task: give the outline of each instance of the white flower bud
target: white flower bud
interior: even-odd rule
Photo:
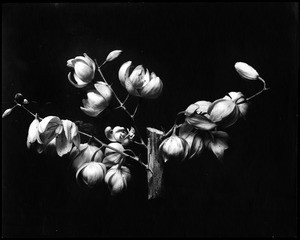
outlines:
[[[181,162],[185,160],[188,157],[189,153],[189,147],[187,141],[184,139],[175,135],[172,135],[161,143],[159,147],[159,151],[165,163],[166,162],[170,161],[175,162]]]
[[[106,185],[107,184],[112,196],[118,195],[127,189],[127,184],[129,180],[130,182],[131,176],[130,169],[124,166],[118,167],[120,166],[116,165],[110,168],[107,173],[104,180],[105,180]]]
[[[250,80],[257,80],[259,76],[259,75],[255,69],[246,63],[242,62],[238,62],[235,64],[235,68],[239,75],[243,78]]]
[[[103,182],[105,174],[106,174],[106,168],[104,164],[97,162],[91,162],[84,164],[81,169],[80,168],[77,174],[76,175],[77,182],[80,175],[84,184],[85,183],[89,188],[91,188],[98,184]]]
[[[122,50],[115,50],[111,52],[110,52],[107,57],[106,60],[107,62],[110,61],[114,60],[116,58],[121,54]]]

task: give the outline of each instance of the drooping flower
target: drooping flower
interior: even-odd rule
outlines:
[[[228,144],[229,136],[226,132],[222,131],[211,131],[210,134],[205,135],[208,136],[204,139],[204,143],[207,148],[213,152],[216,157],[220,160],[223,158],[225,150],[228,149]]]
[[[199,101],[195,103],[190,105],[185,111],[186,119],[185,119],[187,123],[198,129],[203,130],[210,130],[216,127],[217,125],[209,119],[208,110],[208,109],[211,104],[211,102],[207,101]]]
[[[225,128],[226,128],[232,125],[236,122],[239,117],[239,110],[235,102],[231,100],[225,99],[222,98],[215,101],[210,105],[208,109],[209,119],[220,127]]]
[[[232,125],[237,121],[239,117],[245,117],[246,114],[249,106],[249,103],[245,97],[241,92],[230,92],[224,97],[215,101],[208,107],[207,112],[209,115],[209,119],[216,124],[221,127],[226,128]]]
[[[91,145],[87,143],[83,143],[85,144],[80,144],[79,147],[73,147],[70,153],[69,158],[71,159],[72,163],[72,168],[76,173],[83,165],[92,161],[97,162],[102,162],[103,158],[103,153],[99,147],[92,145]]]
[[[68,78],[71,84],[76,87],[78,88],[82,88],[84,87],[94,79],[94,76],[96,68],[95,62],[85,53],[84,52],[83,56],[78,56],[73,59],[68,60],[67,62],[67,66],[73,68],[74,70],[73,76],[71,72],[68,74]],[[76,83],[73,82],[72,77],[73,77]]]
[[[124,166],[119,167],[118,165],[114,165],[116,166],[112,166],[107,172],[104,180],[108,187],[112,196],[115,196],[120,194],[127,189],[128,181],[130,181],[131,177],[131,175],[130,171],[128,167]]]
[[[38,123],[35,121],[30,125],[27,143],[30,147],[30,145],[36,137],[36,139],[39,144],[38,152],[41,153],[45,150],[50,143],[55,145],[56,151],[59,156],[63,156],[71,151],[73,144],[78,147],[80,143],[80,136],[78,132],[78,128],[75,123],[74,123],[69,120],[62,120],[55,116],[48,116]],[[36,128],[38,128],[38,132],[36,135]]]
[[[173,134],[162,142],[159,147],[159,152],[165,163],[169,161],[172,162],[183,162],[189,155],[189,150],[190,152],[189,146],[186,140],[181,137],[177,136]]]
[[[95,89],[92,89],[87,92],[87,99],[83,99],[82,102],[84,107],[80,107],[80,108],[83,112],[89,116],[94,117],[98,116],[101,112],[105,110],[108,106],[112,97],[112,91],[111,89],[106,83],[102,82],[98,82],[94,84]]]
[[[77,171],[76,176],[77,182],[79,181],[79,177],[81,178],[83,183],[90,188],[94,187],[94,186],[99,184],[103,182],[106,172],[106,167],[103,163],[97,162],[90,162],[83,164],[83,166]]]
[[[257,71],[252,67],[246,63],[242,62],[236,62],[234,66],[236,70],[241,77],[245,79],[252,80],[257,80],[259,77],[259,75]]]
[[[198,132],[193,131],[194,129],[195,128],[186,122],[182,124],[179,130],[179,137],[185,139],[189,146],[190,152],[189,159],[200,156],[204,149],[204,142],[202,138]]]
[[[249,103],[244,95],[240,92],[230,92],[223,98],[227,100],[232,100],[237,106],[239,110],[240,115],[244,117],[246,116],[249,107]]]
[[[39,127],[39,123],[40,123],[37,117],[37,114],[35,118],[30,125],[28,130],[27,143],[27,148],[29,149],[32,145],[32,144],[36,142],[39,137],[39,133],[38,129]]]
[[[134,128],[129,129],[125,129],[124,127],[117,126],[112,129],[109,125],[108,127],[105,128],[105,134],[108,139],[112,142],[118,142],[122,144],[123,146],[127,146],[132,140],[134,136],[134,132],[135,132]]]
[[[103,163],[108,167],[110,167],[119,163],[125,157],[119,152],[124,152],[125,150],[123,146],[119,143],[118,142],[114,142],[107,145],[110,146],[105,148],[105,154],[104,152],[105,158],[104,156]],[[108,147],[112,147],[114,149],[112,149]],[[114,150],[115,149],[117,150]]]
[[[118,73],[120,82],[126,89],[130,95],[136,96],[144,98],[153,99],[157,98],[161,93],[163,88],[163,84],[160,78],[153,72],[150,74],[147,68],[146,71],[142,65],[136,66],[130,74],[130,70],[132,62],[128,61],[121,66]]]

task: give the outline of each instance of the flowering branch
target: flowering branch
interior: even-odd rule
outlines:
[[[147,147],[147,146],[144,141],[137,127],[136,128],[134,117],[136,113],[138,106],[138,104],[134,112],[135,113],[131,115],[129,111],[127,109],[125,105],[125,103],[129,97],[129,95],[127,95],[127,96],[123,102],[121,101],[115,92],[112,88],[108,83],[105,78],[101,70],[101,66],[103,66],[104,62],[100,67],[98,64],[96,59],[95,58],[95,63],[97,67],[99,73],[104,81],[108,86],[115,97],[119,104],[119,108],[123,109],[125,112],[130,118],[132,121],[134,129],[135,127],[136,132],[140,139],[141,145],[143,145],[146,149]]]
[[[147,168],[147,165],[140,161],[138,157],[134,157],[119,150],[111,146],[106,144],[97,138],[91,135],[81,131],[77,131],[81,134],[90,138],[92,138],[96,141],[101,144],[101,148],[102,147],[108,148],[124,156],[132,159],[136,161],[140,164],[146,168]],[[33,113],[29,110],[23,105],[18,103],[15,100],[16,104],[14,107],[19,106],[21,107],[31,115],[35,118],[36,116],[37,115]],[[43,120],[43,118],[39,117],[38,118],[39,120]]]

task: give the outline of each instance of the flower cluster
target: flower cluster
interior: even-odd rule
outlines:
[[[134,135],[129,133],[125,128],[117,126],[113,130],[109,126],[105,131],[105,132],[109,139],[114,142],[107,145],[104,152],[99,147],[86,143],[72,149],[70,156],[72,163],[72,167],[75,172],[77,183],[81,186],[93,187],[104,182],[106,183],[110,191],[111,195],[117,195],[123,192],[127,188],[127,184],[131,177],[131,173],[129,167],[122,165],[126,157],[122,154],[125,150],[122,144],[129,143],[125,140],[131,141]]]
[[[242,117],[245,118],[249,107],[249,100],[240,92],[230,92],[223,97],[212,102],[204,100],[198,101],[188,106],[184,112],[185,116],[185,121],[180,126],[178,134],[177,135],[174,128],[173,134],[162,142],[159,147],[160,154],[164,161],[179,162],[189,159],[199,157],[205,148],[213,152],[214,155],[219,159],[223,158],[225,150],[228,149],[228,144],[229,136],[223,129],[227,128],[236,123],[238,119]],[[242,62],[235,63],[235,69],[242,78],[249,80],[256,80],[260,78],[256,70],[247,64]]]
[[[129,113],[125,106],[125,100],[122,103],[105,79],[100,69],[102,65],[115,59],[121,54],[122,50],[114,50],[108,54],[104,63],[100,66],[86,54],[67,60],[67,66],[73,69],[68,75],[68,79],[72,86],[86,91],[87,98],[82,100],[81,111],[91,117],[98,117],[109,105],[113,97],[119,102],[120,106],[129,116],[133,122],[133,127],[129,129],[121,126],[107,126],[103,131],[110,143],[106,144],[91,135],[79,131],[78,127],[74,122],[54,116],[48,116],[43,119],[32,113],[23,105],[30,103],[20,93],[16,94],[14,100],[16,105],[4,111],[2,118],[9,115],[16,106],[22,107],[35,117],[28,129],[27,148],[36,148],[39,153],[50,151],[57,154],[61,157],[68,153],[78,186],[92,188],[104,182],[112,195],[118,195],[126,190],[131,177],[131,172],[125,161],[127,156],[139,161],[135,153],[126,147],[133,142],[147,147],[134,124],[134,116],[138,106],[133,114]],[[246,80],[261,80],[264,84],[264,89],[247,99],[241,92],[230,92],[222,98],[212,101],[200,100],[190,105],[182,112],[185,116],[184,122],[179,125],[174,124],[173,128],[165,136],[168,136],[159,144],[159,153],[164,162],[173,162],[181,163],[187,159],[198,158],[205,149],[212,151],[218,159],[222,159],[227,148],[229,136],[224,130],[234,124],[241,118],[245,118],[249,107],[249,100],[267,89],[264,81],[254,68],[243,62],[237,62],[234,67],[239,75]],[[127,61],[119,67],[118,75],[121,85],[127,90],[128,94],[139,98],[154,99],[159,97],[163,89],[163,83],[157,75],[141,65],[134,67],[131,61]],[[80,133],[90,137],[88,143],[81,143]],[[95,81],[95,73],[97,69],[103,81]],[[133,140],[136,132],[139,138],[139,142]],[[92,138],[102,146],[97,146],[92,143]],[[126,153],[126,151],[133,153],[134,157]]]

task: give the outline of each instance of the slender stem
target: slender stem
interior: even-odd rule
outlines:
[[[120,105],[121,106],[125,107],[123,105],[123,104],[116,94],[112,88],[108,83],[105,78],[100,68],[102,66],[99,66],[95,58],[95,63],[97,67],[98,71],[100,74],[105,83],[106,83],[112,92],[114,96]]]
[[[133,119],[134,118],[139,106],[139,103],[138,103],[135,109],[133,114],[132,115]]]
[[[105,78],[101,70],[99,65],[98,64],[96,59],[95,58],[95,63],[97,67],[98,71],[100,74],[105,83],[108,85],[114,96],[118,102],[120,106],[120,108],[124,110],[126,113],[131,119],[134,127],[136,131],[138,136],[139,136],[142,146],[143,144],[147,149],[147,146],[144,141],[139,132],[138,129],[135,124],[134,118],[135,117],[131,115],[124,105],[125,101],[123,102],[119,99],[117,95],[112,88],[108,83]],[[127,96],[125,100],[129,99],[128,98]]]
[[[106,60],[98,67],[101,68],[107,61]]]
[[[124,101],[123,102],[123,106],[125,103],[128,99],[130,95],[128,93]]]
[[[16,103],[17,104],[13,107],[17,106],[21,107],[25,110],[31,115],[35,118],[36,116],[37,115],[33,113],[29,110],[23,105],[20,104],[15,101]],[[40,121],[41,119],[42,121],[42,118],[38,117]]]
[[[165,133],[163,137],[167,137],[168,136],[172,133],[175,133],[176,129],[180,127],[181,127],[182,124],[177,125],[177,121],[179,116],[185,112],[183,111],[181,112],[179,112],[176,117],[173,125],[171,129],[166,133]]]
[[[247,101],[255,97],[260,94],[264,91],[268,90],[270,88],[266,88],[266,84],[264,80],[260,77],[257,78],[261,81],[262,81],[264,86],[263,85],[263,89],[258,92],[250,97],[246,99]]]

